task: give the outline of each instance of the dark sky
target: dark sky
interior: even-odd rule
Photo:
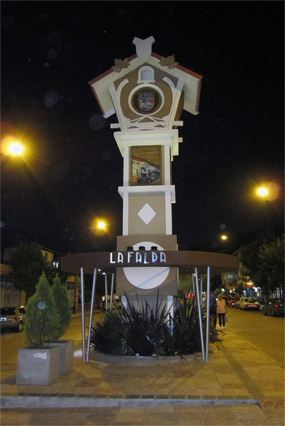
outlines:
[[[123,59],[135,54],[134,37],[145,38],[154,35],[153,52],[163,56],[175,55],[175,60],[185,67],[203,75],[199,116],[182,113],[183,127],[178,128],[184,142],[180,145],[180,156],[173,161],[173,183],[176,187],[176,203],[173,207],[173,233],[177,235],[180,249],[231,250],[272,228],[278,234],[282,229],[283,154],[284,132],[284,3],[279,1],[225,2],[145,2],[2,1],[1,21],[2,25],[2,139],[9,134],[23,138],[28,149],[22,161],[2,155],[1,225],[3,245],[14,245],[18,235],[61,253],[110,249],[115,249],[115,236],[122,233],[122,201],[116,189],[122,184],[123,162],[109,125],[117,121],[115,116],[104,120],[88,82],[112,66],[115,58]],[[278,199],[263,203],[252,196],[255,185],[273,180],[279,187]],[[97,215],[107,217],[110,225],[109,235],[93,239],[89,228],[92,218]],[[218,236],[223,232],[229,235],[227,245],[222,247]]]

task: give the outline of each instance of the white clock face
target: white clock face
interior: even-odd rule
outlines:
[[[126,267],[128,268],[123,268],[124,274],[127,280],[135,287],[142,290],[147,290],[155,288],[162,284],[167,278],[169,273],[170,267]],[[140,246],[144,246],[146,250],[151,250],[151,247],[156,246],[158,250],[165,250],[156,243],[152,242],[144,241],[138,243],[133,246],[134,251],[139,249]]]

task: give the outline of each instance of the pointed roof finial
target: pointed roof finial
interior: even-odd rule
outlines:
[[[137,56],[141,58],[141,59],[145,59],[149,57],[151,55],[152,51],[152,45],[155,41],[154,37],[152,36],[149,37],[143,40],[139,38],[135,37],[133,40],[133,44],[136,46],[136,50]]]

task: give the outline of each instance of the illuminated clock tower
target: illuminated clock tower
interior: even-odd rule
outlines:
[[[199,99],[202,76],[179,65],[172,56],[165,58],[152,52],[152,45],[155,41],[152,36],[144,40],[134,38],[133,43],[136,47],[136,54],[128,59],[120,60],[116,59],[115,64],[111,69],[89,82],[105,118],[115,113],[118,120],[118,124],[112,124],[111,128],[115,129],[114,136],[123,158],[123,181],[118,190],[123,202],[123,214],[122,235],[117,237],[117,251],[145,251],[178,250],[177,237],[172,234],[172,205],[175,201],[175,188],[171,179],[171,165],[174,157],[179,154],[179,144],[183,141],[179,136],[177,127],[182,126],[183,122],[178,120],[183,109],[195,115],[198,114]],[[147,300],[151,305],[156,298],[157,292],[170,308],[178,289],[178,268],[160,267],[152,267],[145,264],[150,257],[139,256],[141,267],[117,268],[116,285],[116,293],[122,295],[126,294],[133,303]]]

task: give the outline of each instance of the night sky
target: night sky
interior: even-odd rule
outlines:
[[[123,162],[110,128],[111,123],[117,122],[115,115],[104,120],[88,82],[114,65],[114,58],[124,59],[133,55],[136,51],[132,41],[135,36],[144,39],[152,35],[155,39],[152,51],[165,57],[174,54],[179,64],[203,76],[199,116],[193,116],[184,111],[181,118],[185,125],[178,130],[183,142],[180,146],[180,156],[174,158],[172,174],[176,192],[176,202],[173,206],[173,233],[177,235],[180,250],[233,251],[241,245],[270,231],[274,236],[282,233],[283,215],[284,72],[284,2],[226,2],[146,2],[2,1],[1,21],[2,25],[2,142],[8,135],[20,138],[27,147],[22,160],[2,155],[1,221],[2,245],[11,247],[20,239],[35,242],[58,253],[116,249],[116,235],[122,234],[122,201],[117,188],[122,185]],[[277,186],[278,197],[272,202],[258,200],[253,194],[255,186],[273,180]],[[94,237],[89,229],[93,216],[107,217],[110,226],[108,235]],[[226,233],[230,239],[223,245],[219,240],[220,233]]]

